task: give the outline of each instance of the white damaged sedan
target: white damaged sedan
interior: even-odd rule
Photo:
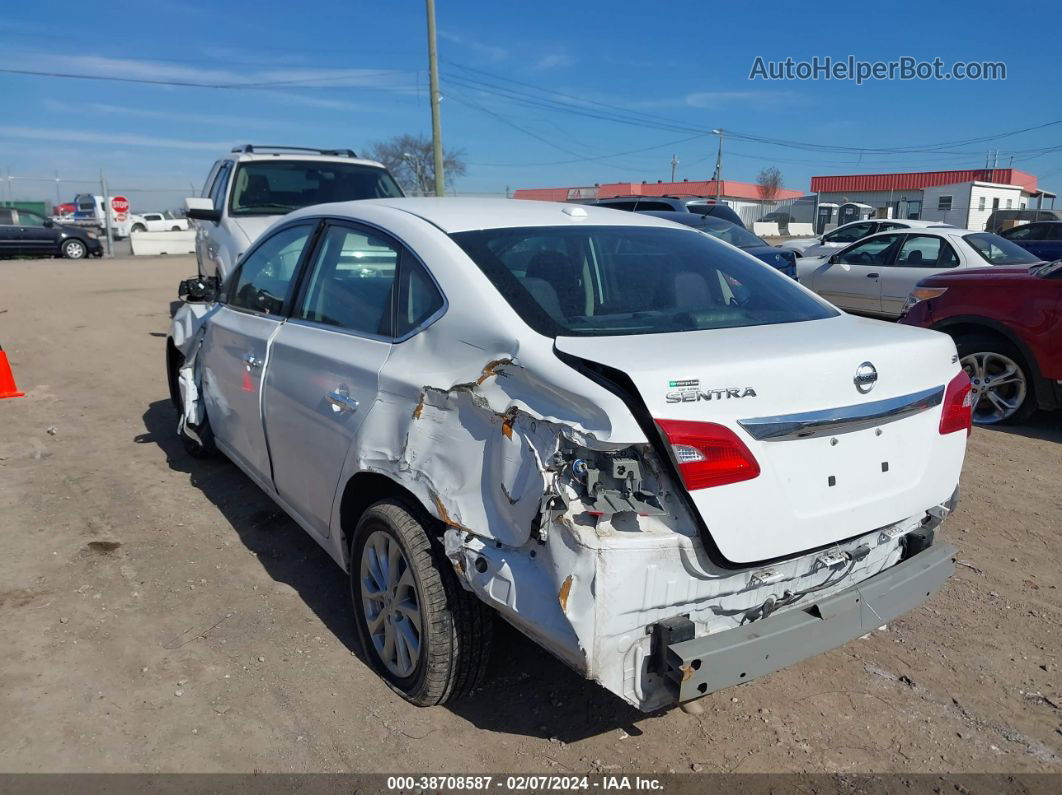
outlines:
[[[580,673],[645,711],[684,701],[764,675],[861,636],[922,603],[952,573],[954,548],[935,539],[937,527],[954,505],[971,417],[970,385],[947,335],[848,316],[760,261],[716,239],[656,218],[575,204],[445,198],[369,200],[311,207],[287,215],[256,242],[223,285],[177,311],[168,346],[171,391],[180,412],[179,431],[193,455],[222,451],[277,502],[349,573],[354,616],[367,660],[395,691],[417,705],[439,704],[473,688],[486,667],[493,619],[499,615]]]

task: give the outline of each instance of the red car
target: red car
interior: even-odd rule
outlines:
[[[908,298],[900,322],[946,332],[955,339],[962,365],[971,378],[974,396],[973,420],[981,425],[1024,421],[1037,409],[1062,409],[1062,260],[1030,267],[1002,267],[962,270],[922,279]]]

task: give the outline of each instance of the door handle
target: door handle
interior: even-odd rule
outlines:
[[[867,278],[879,278],[879,273],[875,272],[865,274]]]
[[[335,413],[345,412],[352,413],[358,409],[359,403],[356,399],[352,398],[345,387],[340,387],[335,390],[327,393],[326,398],[332,408]]]
[[[248,353],[243,359],[243,360],[249,372],[252,369],[259,369],[262,365],[262,360],[255,357],[252,353]]]

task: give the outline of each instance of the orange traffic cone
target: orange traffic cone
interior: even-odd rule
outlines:
[[[14,398],[24,396],[24,392],[18,390],[6,355],[3,351],[2,346],[0,346],[0,399],[7,398]]]

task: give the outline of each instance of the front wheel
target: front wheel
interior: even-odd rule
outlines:
[[[62,245],[61,250],[63,257],[70,259],[83,259],[87,254],[87,247],[82,241],[74,238],[65,241]]]
[[[146,231],[146,227],[141,224],[134,224],[131,229],[131,232],[142,232]]]
[[[441,550],[428,537],[430,518],[422,518],[402,500],[390,499],[373,504],[362,516],[352,537],[350,563],[350,586],[359,638],[372,667],[398,695],[418,706],[437,705],[466,694],[482,679],[488,661],[492,632],[492,616],[488,608],[462,588]]]
[[[961,365],[971,379],[974,403],[972,419],[974,423],[986,425],[1016,423],[1027,420],[1035,410],[1036,406],[1033,382],[1028,367],[1020,353],[1006,341],[990,336],[975,335],[956,339],[956,343]]]

